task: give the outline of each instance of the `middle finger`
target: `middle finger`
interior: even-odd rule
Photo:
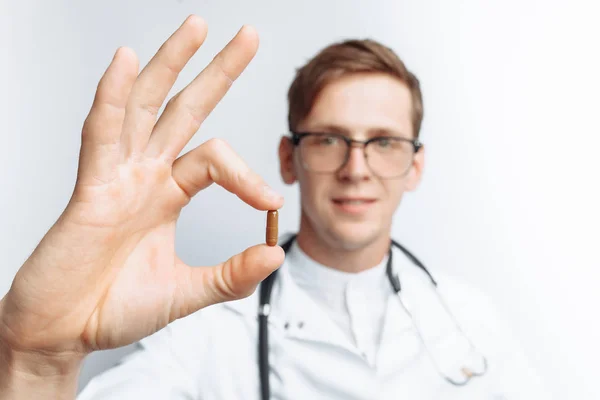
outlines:
[[[147,153],[150,157],[162,156],[167,159],[175,159],[198,129],[204,120],[216,106],[225,95],[235,80],[239,77],[256,53],[258,46],[258,36],[254,28],[245,25],[237,34],[199,75],[183,90],[170,100],[155,127],[148,144]]]

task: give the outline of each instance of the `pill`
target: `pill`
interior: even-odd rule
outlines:
[[[269,210],[267,213],[266,236],[266,242],[268,246],[275,246],[278,241],[278,210]]]

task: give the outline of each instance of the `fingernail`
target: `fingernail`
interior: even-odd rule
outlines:
[[[282,196],[276,192],[270,187],[267,185],[266,184],[263,188],[263,196],[269,199],[274,200],[281,200],[282,198]]]

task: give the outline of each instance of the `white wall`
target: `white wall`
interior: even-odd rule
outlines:
[[[298,215],[297,189],[284,187],[277,174],[276,144],[285,129],[285,94],[296,67],[329,42],[346,37],[374,37],[393,47],[422,80],[427,111],[422,135],[428,149],[425,181],[417,193],[407,197],[395,219],[394,236],[408,245],[434,270],[452,270],[484,290],[512,325],[533,363],[561,399],[591,399],[600,395],[594,381],[598,370],[600,326],[597,319],[600,222],[599,156],[600,150],[598,25],[593,25],[600,6],[591,1],[445,1],[235,1],[231,0],[127,1],[95,2],[0,2],[0,102],[0,180],[0,244],[3,256],[0,272],[0,295],[6,292],[18,267],[60,213],[70,195],[76,171],[80,127],[90,105],[97,81],[118,45],[132,46],[145,64],[160,44],[191,12],[204,16],[210,25],[207,43],[182,74],[175,90],[186,84],[244,22],[256,25],[261,36],[260,53],[192,142],[195,146],[211,136],[226,138],[250,165],[287,196],[280,222],[284,230],[296,230]],[[262,239],[265,217],[219,188],[211,187],[184,210],[178,229],[177,249],[190,264],[213,264]],[[82,375],[82,383],[127,349],[90,356]]]

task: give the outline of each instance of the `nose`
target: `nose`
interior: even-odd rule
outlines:
[[[372,173],[368,165],[364,147],[354,144],[349,150],[348,158],[346,162],[339,171],[339,177],[342,179],[352,181],[358,181],[368,179],[371,177]]]

